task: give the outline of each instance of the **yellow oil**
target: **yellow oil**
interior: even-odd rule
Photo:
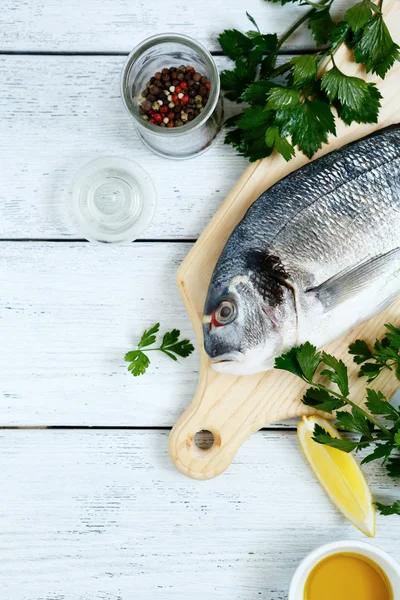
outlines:
[[[361,555],[353,553],[336,553],[320,561],[311,571],[306,582],[304,592],[304,600],[393,600],[393,593],[391,585],[385,573],[375,562]]]

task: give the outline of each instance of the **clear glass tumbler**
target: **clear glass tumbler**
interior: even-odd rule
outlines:
[[[135,120],[140,138],[151,150],[164,157],[175,159],[185,159],[193,157],[207,150],[215,139],[222,126],[223,118],[223,106],[220,94],[219,74],[214,60],[210,53],[200,44],[187,36],[179,34],[159,34],[145,40],[131,52],[124,66],[121,81],[121,95],[126,107]],[[211,84],[210,95],[203,111],[193,120],[178,128],[162,128],[143,119],[139,112],[141,100],[141,92],[146,88],[146,84],[157,71],[182,64],[193,66],[196,70],[207,77]]]

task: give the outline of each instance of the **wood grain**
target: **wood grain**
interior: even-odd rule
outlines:
[[[246,10],[256,19],[263,32],[278,32],[281,36],[307,8],[290,4],[282,8],[261,0],[248,0],[245,6],[241,0],[230,0],[229,5],[217,6],[213,1],[206,1],[199,4],[185,0],[179,0],[172,5],[166,0],[160,0],[154,3],[143,0],[90,0],[65,0],[61,14],[58,0],[27,1],[3,0],[0,21],[0,50],[37,51],[100,52],[130,52],[134,46],[150,35],[172,31],[184,33],[195,38],[212,50],[221,50],[216,37],[225,29],[237,28],[244,32],[251,27],[246,18]],[[290,39],[290,48],[308,48],[312,42],[308,29],[304,29]],[[346,8],[357,0],[337,0],[332,11],[335,16],[342,15]]]
[[[259,598],[286,600],[289,581],[299,561],[317,545],[339,538],[366,539],[333,508],[302,457],[295,433],[261,432],[253,436],[244,446],[239,457],[223,477],[200,484],[181,476],[170,463],[167,451],[167,432],[116,431],[18,431],[0,431],[0,463],[3,483],[0,501],[0,590],[4,600],[179,600],[212,598],[218,600],[252,600]],[[376,544],[400,561],[400,547],[396,517],[378,517]],[[376,497],[383,501],[394,496],[393,483],[386,478],[379,464],[369,465],[366,472]]]
[[[146,376],[134,378],[128,373],[124,357],[126,352],[134,347],[144,329],[159,321],[164,331],[178,326],[184,335],[195,341],[190,322],[185,314],[174,280],[176,270],[188,250],[189,244],[130,244],[116,248],[80,243],[4,243],[0,243],[0,399],[1,407],[0,426],[11,425],[34,426],[55,425],[150,426],[171,426],[194,393],[198,376],[198,354],[174,364],[166,357],[153,352],[152,363]]]
[[[308,158],[298,152],[296,157],[288,163],[277,154],[249,166],[180,267],[177,278],[179,288],[195,330],[201,352],[201,362],[198,388],[192,403],[179,420],[171,433],[170,444],[171,459],[180,471],[193,478],[205,479],[217,476],[227,468],[243,441],[256,430],[276,420],[311,414],[311,410],[300,402],[306,387],[293,376],[275,371],[242,377],[224,375],[213,371],[203,348],[201,318],[209,281],[216,262],[232,230],[252,203],[262,192],[284,176],[305,164]],[[369,76],[367,81],[374,81],[383,95],[379,125],[353,125],[349,127],[341,121],[337,121],[337,137],[332,137],[328,146],[324,146],[315,158],[380,128],[398,121],[398,91],[400,84],[400,64],[398,61],[385,80]],[[384,312],[328,346],[328,351],[348,361],[348,344],[358,338],[374,341],[386,322],[396,322],[400,311],[400,299]],[[335,55],[335,62],[345,73],[365,77],[363,69],[354,62],[352,53],[343,45]],[[400,3],[396,0],[388,0],[385,4],[385,18],[390,27],[393,38],[400,39]],[[193,440],[196,432],[203,429],[211,431],[214,436],[214,445],[206,452],[200,452]],[[357,369],[354,364],[349,371],[354,401],[360,404],[364,402],[364,383],[357,379]],[[379,379],[379,387],[390,398],[397,388],[398,381],[391,372]]]

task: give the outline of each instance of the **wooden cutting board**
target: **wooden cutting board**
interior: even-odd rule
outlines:
[[[256,163],[250,164],[183,262],[177,273],[177,283],[200,347],[200,374],[197,390],[193,401],[174,426],[169,439],[169,454],[176,468],[184,474],[195,479],[208,479],[217,476],[229,466],[243,442],[254,432],[269,424],[289,418],[313,414],[313,410],[303,405],[300,400],[307,386],[294,376],[284,372],[272,371],[254,375],[234,376],[217,373],[211,368],[210,362],[204,350],[201,321],[205,299],[212,272],[229,235],[251,205],[261,193],[283,177],[309,161],[303,154],[298,153],[288,164],[277,154]],[[342,46],[335,56],[335,62],[345,73],[362,77],[377,84],[383,96],[379,125],[358,125],[346,126],[341,120],[337,120],[337,137],[331,137],[329,145],[325,145],[315,158],[362,137],[375,130],[400,121],[400,62],[397,63],[385,80],[366,75],[363,69],[352,61],[349,50]],[[400,298],[384,312],[329,345],[327,350],[348,364],[353,399],[361,405],[364,401],[365,380],[357,379],[358,370],[347,353],[349,344],[359,337],[372,341],[383,334],[385,322],[398,323],[400,314]],[[396,42],[400,41],[400,0],[384,0],[385,19]],[[377,386],[390,398],[398,387],[396,379],[389,371],[379,376]],[[213,434],[214,442],[210,449],[200,449],[195,442],[195,433],[206,429]]]

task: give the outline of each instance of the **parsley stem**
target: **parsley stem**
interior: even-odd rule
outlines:
[[[142,351],[146,352],[151,351],[157,351],[162,350],[162,347],[159,347],[155,348],[144,348]]]
[[[311,0],[305,0],[306,3],[318,11],[323,4],[324,3],[315,3]]]
[[[279,41],[277,47],[278,51],[281,47],[292,34],[305,22],[316,12],[316,8],[312,8],[307,12],[296,22],[294,24],[282,37]],[[321,0],[320,5],[322,6],[331,1],[329,0]]]
[[[147,352],[150,351],[164,351],[166,348],[168,351],[168,346],[159,346],[161,347],[151,348],[145,348],[141,351]]]
[[[279,50],[286,40],[305,22],[306,22],[313,13],[315,9],[311,9],[306,13],[296,22],[294,24],[282,37],[279,41],[277,46],[277,50]]]
[[[274,70],[271,74],[271,78],[277,77],[277,76],[282,74],[288,71],[292,68],[292,64],[290,63],[283,63],[285,64],[281,65],[275,69]]]
[[[312,386],[317,388],[330,394],[336,397],[362,413],[365,418],[370,421],[383,432],[390,440],[392,436],[389,430],[381,424],[371,415],[347,397],[326,387],[324,385],[312,382]]]

